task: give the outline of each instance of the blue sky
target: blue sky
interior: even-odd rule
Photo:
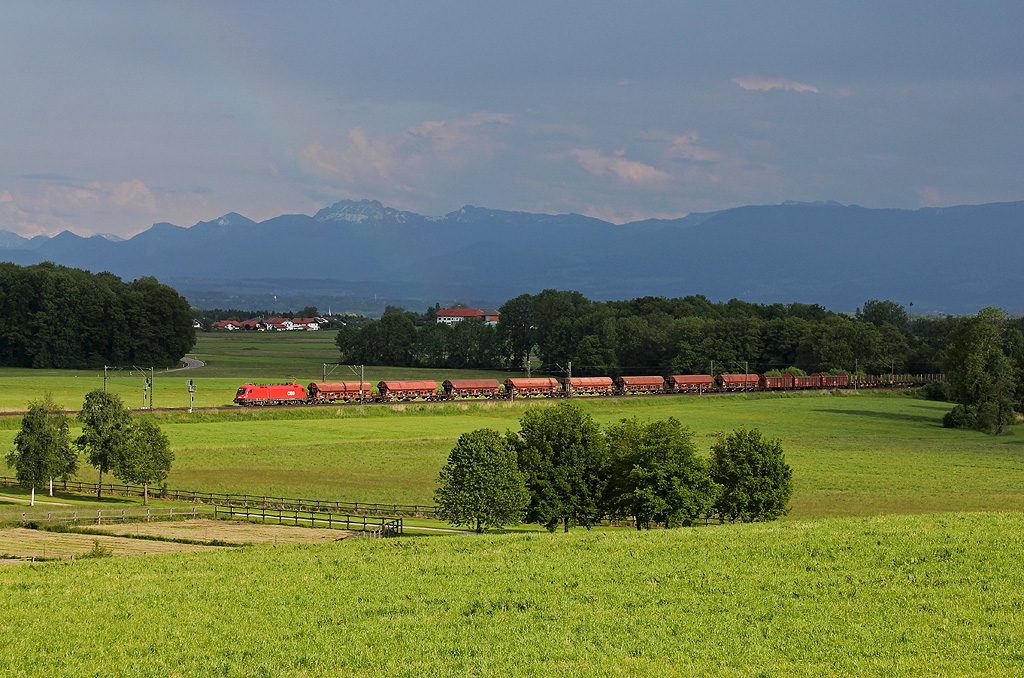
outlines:
[[[161,220],[185,226],[233,211],[259,221],[284,213],[310,213],[337,200],[371,198],[400,209],[438,216],[468,204],[500,209],[584,214],[618,222],[788,200],[835,200],[872,207],[913,208],[1024,199],[1024,6],[1006,2],[428,2],[8,2],[0,14],[0,228],[27,236],[72,231],[130,236]]]

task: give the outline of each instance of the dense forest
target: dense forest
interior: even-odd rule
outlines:
[[[126,283],[109,272],[96,273],[45,263],[26,267],[0,262],[0,366],[51,368],[88,368],[109,365],[172,366],[194,346],[195,336],[188,302],[173,289],[148,276]]]
[[[626,301],[597,302],[571,291],[546,290],[536,295],[524,294],[503,304],[497,326],[467,320],[452,326],[434,322],[431,308],[425,315],[391,307],[379,320],[366,322],[362,328],[343,328],[336,339],[344,363],[451,368],[522,368],[528,355],[540,360],[534,370],[564,375],[570,361],[574,376],[661,373],[700,374],[730,372],[764,373],[775,370],[840,371],[880,374],[892,372],[935,373],[944,371],[942,354],[950,333],[958,322],[956,317],[911,317],[903,306],[891,301],[868,300],[854,315],[834,313],[819,306],[796,303],[761,305],[735,300],[715,303],[700,295],[680,298],[645,297]],[[1024,327],[1024,320],[1010,320],[1005,331],[1018,334]]]

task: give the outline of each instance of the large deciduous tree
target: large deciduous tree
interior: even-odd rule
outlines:
[[[633,516],[638,530],[659,522],[668,527],[692,524],[699,516],[709,511],[717,495],[717,487],[711,480],[706,463],[697,453],[692,431],[674,418],[644,423],[634,417],[609,427],[605,433],[609,447],[611,478],[606,492],[609,514],[619,517]]]
[[[53,495],[52,481],[55,477],[66,478],[74,474],[78,467],[78,457],[71,444],[69,429],[66,416],[53,402],[51,395],[47,393],[42,401],[31,402],[22,420],[21,428],[14,441],[14,449],[7,457],[7,464],[14,468],[18,482],[31,488],[31,506],[35,503],[35,489],[49,483],[49,496]]]
[[[473,526],[478,534],[490,527],[499,527],[519,521],[523,517],[529,498],[526,487],[524,474],[519,471],[514,447],[506,437],[491,429],[479,429],[462,435],[450,453],[447,462],[440,472],[437,480],[439,486],[434,493],[439,509],[439,517],[457,525]]]
[[[597,423],[579,407],[569,403],[561,403],[555,407],[529,409],[522,418],[520,432],[512,438],[516,447],[519,467],[526,475],[530,498],[526,519],[541,524],[553,531],[560,522],[567,532],[572,525],[594,526],[602,518],[602,492],[606,483],[607,445]]]
[[[99,470],[99,482],[97,486],[97,497],[101,496],[103,474],[117,468],[129,436],[131,425],[131,414],[118,395],[96,389],[87,394],[82,408],[77,417],[82,424],[82,434],[75,440],[75,444],[86,454],[87,461]]]
[[[1014,385],[1013,364],[1005,352],[1002,331],[1007,319],[1006,312],[999,308],[989,307],[982,310],[975,316],[960,319],[950,334],[944,355],[952,399],[959,405],[944,417],[943,425],[952,428],[973,428],[997,434],[1016,420],[1013,409]]]
[[[785,460],[780,439],[765,439],[759,430],[742,428],[720,436],[712,446],[711,465],[711,479],[722,488],[714,507],[722,517],[734,521],[751,522],[773,520],[789,512],[788,503],[793,491],[792,470]]]
[[[131,423],[116,464],[113,468],[114,475],[126,483],[135,483],[143,486],[144,505],[148,505],[148,487],[151,483],[163,481],[169,473],[174,457],[167,437],[155,422],[148,418],[138,418]]]

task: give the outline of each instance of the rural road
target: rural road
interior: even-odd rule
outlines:
[[[183,367],[165,370],[163,373],[175,372],[202,367],[206,364],[200,360],[184,357],[186,358],[181,358],[181,362],[186,363]]]

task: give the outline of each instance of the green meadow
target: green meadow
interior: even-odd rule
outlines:
[[[237,388],[244,383],[280,383],[295,381],[303,385],[324,379],[325,373],[328,381],[359,381],[359,368],[336,364],[339,354],[334,342],[336,331],[296,332],[238,332],[198,332],[196,348],[187,356],[204,362],[204,366],[196,369],[171,371],[155,370],[152,400],[154,408],[187,408],[189,404],[188,380],[192,379],[197,388],[194,397],[194,407],[214,407],[231,405]],[[70,410],[77,410],[90,390],[104,387],[104,370],[44,370],[0,368],[0,412],[24,411],[28,401],[50,391],[56,403]],[[452,371],[366,366],[362,378],[373,383],[383,379],[435,379],[440,382],[448,378],[495,378],[503,381],[513,373],[478,370]],[[107,389],[119,395],[128,407],[135,409],[143,407],[144,378],[150,374],[148,366],[121,366],[107,371]]]
[[[254,546],[232,551],[80,560],[0,567],[0,673],[6,676],[57,675],[206,676],[677,676],[1011,676],[1024,665],[1024,514],[1017,512],[827,519],[644,532],[631,531],[358,540],[301,546]]]

